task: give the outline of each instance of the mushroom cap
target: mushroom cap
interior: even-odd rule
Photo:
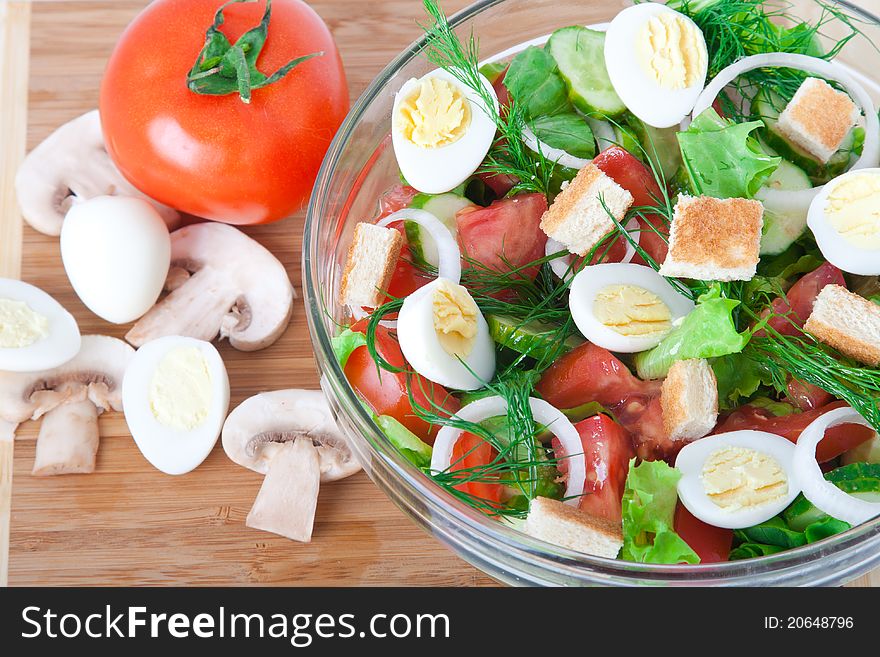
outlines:
[[[76,199],[86,199],[106,195],[122,195],[143,198],[153,205],[171,230],[180,224],[180,216],[177,211],[145,196],[125,179],[112,161],[105,147],[98,110],[92,110],[62,125],[28,154],[17,172],[15,183],[16,192],[24,219],[36,230],[47,235],[58,236],[67,210]]]
[[[171,274],[166,286],[174,289],[136,323],[125,338],[137,347],[155,338],[175,334],[210,341],[218,335],[226,337],[234,348],[244,351],[251,351],[269,346],[279,338],[288,325],[293,308],[294,290],[283,264],[263,246],[236,228],[225,224],[203,223],[186,226],[172,233]],[[181,270],[191,272],[187,278]]]
[[[228,416],[222,432],[222,444],[229,458],[238,464],[263,474],[268,473],[270,463],[287,441],[306,438],[311,439],[318,451],[321,463],[321,481],[326,482],[345,478],[359,471],[361,467],[355,458],[344,436],[338,427],[322,391],[292,389],[262,393],[246,399]]]
[[[36,419],[68,400],[78,396],[86,397],[99,409],[122,410],[121,387],[126,368],[134,354],[134,349],[123,341],[109,336],[87,335],[82,337],[80,351],[73,359],[55,369],[26,373],[0,372],[0,419],[10,423],[19,423],[29,419]]]

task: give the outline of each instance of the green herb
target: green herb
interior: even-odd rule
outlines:
[[[792,12],[793,4],[785,0],[671,0],[668,5],[692,18],[704,34],[710,58],[708,76],[710,80],[723,69],[744,57],[762,53],[781,52],[802,54],[832,60],[847,43],[858,35],[865,36],[860,27],[861,20],[849,14],[835,3],[814,0],[815,6],[820,9],[819,17],[812,21],[804,21]],[[739,121],[752,119],[748,110],[750,102],[761,88],[772,88],[787,104],[807,75],[801,71],[780,67],[772,67],[746,72],[731,84],[734,93],[722,93],[720,99],[724,115]],[[835,42],[829,49],[823,49],[819,37],[827,35],[833,30]]]
[[[624,543],[619,558],[642,563],[676,564],[681,563],[699,564],[700,558],[689,545],[674,531],[674,513],[678,498],[676,486],[682,474],[662,461],[645,461],[636,467],[634,458],[630,463],[622,504],[622,524]]]
[[[753,337],[746,350],[751,357],[762,360],[771,374],[774,387],[781,393],[785,393],[789,376],[819,387],[849,404],[876,429],[880,432],[880,370],[863,366],[844,357],[840,353],[821,344],[810,335],[794,336],[783,335],[769,326],[765,326],[766,337]]]
[[[716,378],[718,390],[719,410],[723,411],[735,409],[740,406],[760,389],[772,386],[773,381],[771,373],[759,359],[752,358],[746,353],[735,353],[712,359],[710,363]]]
[[[567,89],[563,80],[559,74],[557,64],[551,55],[542,48],[530,46],[515,56],[504,79],[504,84],[513,98],[520,102],[525,118],[529,120],[544,116],[573,112],[573,107],[568,99]]]
[[[575,157],[584,158],[593,158],[596,154],[595,140],[589,124],[576,112],[547,116],[543,116],[536,119],[531,123],[531,127],[538,140],[550,147],[562,150]]]
[[[244,103],[250,103],[252,91],[272,84],[280,80],[298,65],[314,57],[323,56],[323,51],[295,58],[267,77],[255,67],[266,40],[271,16],[271,0],[267,0],[265,11],[259,25],[246,32],[232,45],[220,29],[224,22],[223,12],[228,6],[242,2],[253,2],[257,0],[229,0],[216,11],[213,23],[207,30],[205,44],[187,78],[187,85],[192,92],[207,95],[225,95],[237,92]]]

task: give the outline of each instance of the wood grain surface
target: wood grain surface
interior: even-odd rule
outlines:
[[[493,581],[461,560],[404,516],[363,474],[322,487],[312,543],[304,545],[245,527],[244,520],[263,478],[230,462],[218,445],[200,469],[178,478],[156,472],[137,450],[120,413],[101,416],[101,445],[95,474],[37,478],[30,475],[38,426],[34,423],[23,425],[15,442],[9,581],[10,585],[492,585]],[[30,14],[30,55],[26,136],[7,115],[7,104],[23,96],[23,88],[8,96],[9,86],[0,86],[4,121],[0,123],[3,165],[7,168],[22,138],[30,150],[58,125],[96,106],[98,89],[104,64],[120,32],[145,4],[145,0],[67,1],[33,2]],[[353,100],[388,61],[417,37],[422,4],[417,0],[317,0],[310,2],[332,29],[344,59]],[[289,330],[275,346],[247,355],[220,344],[232,385],[232,405],[260,391],[290,387],[318,387],[303,308],[298,305]],[[58,241],[25,227],[19,249],[14,243],[21,223],[6,186],[0,186],[0,254],[6,264],[21,255],[21,278],[45,289],[76,315],[84,333],[105,333],[121,337],[127,329],[106,324],[87,311],[73,292],[61,266]],[[302,216],[247,231],[281,258],[299,289]],[[2,62],[3,84],[28,73],[26,53],[5,41],[7,55]],[[466,5],[466,0],[442,0],[450,14]],[[9,169],[3,168],[0,182],[9,179]]]

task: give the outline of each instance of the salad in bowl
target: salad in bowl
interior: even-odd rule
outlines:
[[[832,4],[818,3],[818,18],[801,21],[787,5],[753,0],[676,0],[627,6],[605,25],[570,25],[489,58],[480,52],[478,35],[455,30],[434,0],[425,0],[427,74],[400,82],[384,128],[400,178],[371,197],[372,216],[359,217],[335,272],[333,295],[323,298],[323,312],[333,317],[332,355],[375,427],[434,491],[534,541],[596,558],[675,567],[762,558],[827,540],[880,515],[880,124],[871,84],[835,59],[851,39],[868,40],[861,19]]]

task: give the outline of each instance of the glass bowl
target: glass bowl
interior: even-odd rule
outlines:
[[[417,523],[467,561],[502,583],[524,585],[832,585],[844,583],[880,565],[880,518],[823,541],[774,555],[745,561],[689,566],[669,566],[632,563],[588,556],[533,539],[486,516],[450,496],[396,451],[365,411],[333,355],[330,340],[344,314],[337,301],[340,275],[355,223],[376,216],[378,197],[397,180],[397,169],[388,136],[394,94],[406,79],[421,76],[432,68],[420,54],[425,43],[421,38],[392,61],[373,81],[351,110],[324,159],[308,208],[303,247],[303,277],[310,332],[323,387],[341,427],[372,481]],[[592,25],[607,22],[631,1],[583,0],[562,3],[557,0],[482,0],[449,18],[461,37],[473,32],[479,39],[483,60],[570,24]],[[837,60],[863,75],[880,70],[880,54],[861,37],[848,44]],[[839,5],[864,22],[861,28],[874,43],[880,44],[880,19],[843,1]],[[816,6],[811,0],[793,0],[793,14],[807,18],[815,16]],[[880,88],[872,87],[875,103],[880,97]]]

